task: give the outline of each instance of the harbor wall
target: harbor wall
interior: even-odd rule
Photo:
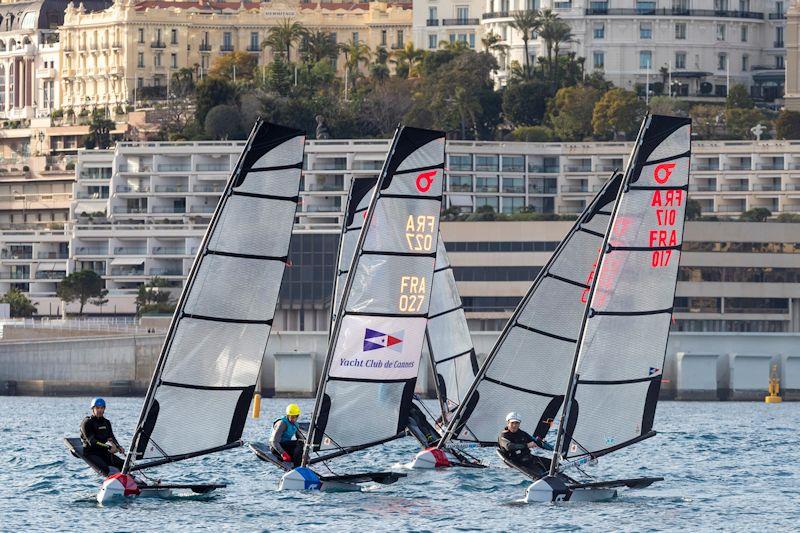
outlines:
[[[143,395],[151,376],[164,339],[163,334],[146,334],[47,339],[28,338],[23,332],[16,332],[23,340],[13,339],[0,341],[0,394],[35,395]],[[795,368],[800,357],[800,334],[708,333],[676,332],[670,335],[664,368],[661,394],[663,399],[697,400],[761,400],[768,390],[769,370],[774,365],[783,386],[784,399],[800,399],[800,385]],[[322,371],[327,344],[327,332],[273,332],[261,369],[260,388],[264,396],[310,397]],[[473,332],[472,336],[479,362],[483,361],[497,338],[498,332]],[[416,387],[420,394],[431,395],[433,390],[427,355],[423,354],[422,371]],[[694,365],[684,364],[685,372],[694,372],[690,379],[682,375],[677,353],[687,362],[695,356],[713,360],[716,364]],[[769,362],[760,366],[756,376],[750,370],[754,359]],[[715,389],[692,390],[701,383],[716,383]],[[737,360],[751,366],[736,372]],[[781,374],[783,365],[787,367],[786,379]],[[699,371],[709,375],[695,375]]]

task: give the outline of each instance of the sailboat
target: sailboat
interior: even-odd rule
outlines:
[[[405,474],[384,472],[322,477],[308,467],[316,462],[325,461],[387,442],[404,436],[414,395],[429,311],[439,233],[439,219],[442,197],[445,137],[443,132],[400,126],[396,132],[373,194],[363,216],[363,227],[355,243],[352,266],[347,274],[335,314],[330,341],[301,466],[286,473],[279,484],[279,490],[340,490],[363,481],[393,482]],[[346,259],[347,241],[342,241],[342,259]]]
[[[146,484],[133,475],[151,468],[240,446],[242,433],[268,341],[280,286],[286,264],[299,196],[299,188],[305,138],[301,131],[259,121],[255,123],[244,149],[221,197],[205,235],[178,303],[154,372],[122,471],[106,477],[97,496],[99,503],[106,504],[128,496],[165,494],[175,489],[189,489],[195,492],[205,492],[224,486],[219,484],[194,484],[188,485]]]
[[[572,463],[614,452],[654,436],[653,426],[673,309],[688,194],[691,140],[690,119],[652,115],[644,119],[611,216],[611,223],[600,250],[590,287],[562,406],[555,447],[548,474],[532,484],[526,491],[526,502],[599,501],[616,497],[617,487],[641,488],[663,478],[648,478],[580,483],[565,482],[559,474]]]

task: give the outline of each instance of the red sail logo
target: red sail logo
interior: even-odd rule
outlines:
[[[675,166],[675,163],[665,163],[659,165],[655,168],[653,177],[657,183],[662,184],[666,183],[668,181]]]
[[[428,192],[433,184],[437,170],[431,170],[433,171],[423,172],[418,175],[416,179],[416,187],[418,191],[423,193]]]

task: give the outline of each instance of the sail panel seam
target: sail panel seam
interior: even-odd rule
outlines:
[[[662,375],[660,374],[655,374],[644,378],[640,378],[621,380],[587,380],[579,379],[577,384],[596,385],[618,385],[638,383],[652,381],[657,379],[661,379]]]
[[[642,162],[642,166],[650,166],[656,164],[664,163],[665,162],[683,158],[690,157],[691,153],[691,149],[682,153],[672,156],[655,160],[650,160],[643,163]]]
[[[361,255],[381,255],[392,256],[415,257],[426,257],[435,258],[437,253],[423,253],[401,252],[388,251],[366,250],[362,250]]]
[[[294,164],[276,166],[270,167],[251,167],[246,173],[255,172],[261,172],[276,171],[292,169],[298,169],[302,170],[302,161]]]
[[[298,203],[299,199],[299,196],[288,197],[248,192],[233,190],[231,193],[232,196],[236,196],[249,197],[253,198],[270,200],[281,201],[285,201],[293,203]]]
[[[204,255],[213,255],[227,257],[262,260],[275,261],[286,263],[288,260],[288,256],[264,256],[252,254],[247,254],[214,250],[208,249]]]
[[[652,310],[648,311],[597,311],[592,308],[592,316],[643,316],[672,313],[674,308],[670,307],[665,309]]]
[[[180,318],[186,318],[209,321],[229,323],[252,324],[272,325],[273,319],[264,320],[248,319],[238,319],[218,317],[214,317],[187,313],[182,313]]]
[[[159,385],[183,388],[200,390],[223,391],[242,391],[253,386],[210,386],[190,384],[169,381],[161,380]]]

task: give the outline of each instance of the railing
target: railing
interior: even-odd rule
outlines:
[[[708,185],[692,184],[694,185],[690,185],[690,191],[703,192],[716,191],[717,189],[716,185]]]
[[[768,15],[768,19],[771,20],[784,20],[788,17],[786,17],[786,13],[769,13]]]
[[[78,247],[75,251],[75,255],[108,255],[108,247]]]
[[[450,192],[472,192],[473,190],[471,185],[451,185],[449,189]]]
[[[775,40],[777,41],[774,41],[773,46],[775,48],[783,48],[784,46],[784,41],[780,40],[780,41]]]
[[[196,171],[204,172],[211,171],[228,171],[230,168],[228,164],[196,164]]]
[[[185,248],[181,247],[155,247],[151,249],[153,255],[186,255]]]
[[[178,193],[188,192],[188,185],[157,185],[153,188],[155,192]]]
[[[60,280],[66,277],[66,271],[42,271],[35,274],[35,279],[43,279]]]
[[[738,165],[726,165],[724,169],[725,170],[734,171],[738,171],[751,170],[751,166],[750,164],[744,165],[745,164],[740,164]]]
[[[319,205],[303,205],[303,212],[339,212],[341,208],[334,205],[333,206]]]
[[[760,307],[732,307],[726,303],[725,308],[725,314],[745,314],[743,313],[752,314],[783,314],[787,315],[791,313],[787,307],[782,308]]]
[[[482,193],[498,193],[500,189],[496,186],[492,187],[493,186],[476,186],[475,188],[475,192]]]
[[[247,46],[246,50],[249,52],[261,52],[261,47],[259,46],[255,46],[251,44]]]
[[[714,166],[710,165],[698,165],[694,167],[693,166],[692,170],[697,171],[719,171],[719,167],[718,165]]]
[[[199,48],[200,51],[203,52],[210,52],[211,50],[211,45],[208,43],[200,43]]]
[[[459,26],[478,25],[480,21],[476,18],[458,18],[454,19],[442,19],[442,26]]]
[[[764,19],[764,13],[747,11],[716,10],[678,9],[660,8],[662,9],[648,8],[614,8],[610,9],[602,8],[589,8],[584,11],[587,16],[662,16],[689,17],[708,17],[731,18],[758,19]],[[483,17],[486,18],[498,18],[496,17]]]
[[[525,171],[524,165],[503,165],[502,170],[504,172],[512,172],[521,173]]]
[[[159,172],[165,172],[186,171],[192,170],[189,164],[159,164],[157,167]]]
[[[561,206],[558,210],[559,213],[566,214],[580,214],[585,210],[585,206]]]
[[[800,184],[787,184],[785,185],[784,186],[784,190],[789,191],[795,191],[800,190]]]
[[[164,49],[166,48],[166,44],[162,42],[152,42],[150,45],[151,48],[158,49]]]
[[[498,12],[491,12],[482,14],[482,19],[486,20],[487,19],[502,18],[506,18],[512,16],[510,11],[500,11]]]
[[[584,192],[588,192],[588,185],[562,185],[561,190],[563,192],[569,193]]]
[[[748,191],[748,184],[724,184],[719,187],[719,191]]]
[[[217,206],[203,205],[196,205],[190,207],[190,212],[195,213],[213,213]]]
[[[115,206],[112,211],[113,213],[124,214],[147,214],[147,208],[145,207],[132,208],[121,206]]]
[[[742,212],[746,211],[746,207],[741,205],[719,205],[713,210],[716,212]]]
[[[0,279],[30,279],[30,274],[23,272],[11,272],[7,273],[0,273]]]
[[[221,185],[196,185],[194,188],[194,192],[206,193],[210,193],[221,192],[225,186]]]
[[[163,214],[179,214],[186,213],[186,210],[185,206],[153,206],[152,213]]]
[[[306,185],[305,192],[324,191],[344,191],[344,184],[328,184],[324,183],[320,184],[314,183],[310,183]]]
[[[151,268],[149,271],[149,275],[154,276],[182,276],[184,272],[180,269],[158,268]]]
[[[781,189],[780,184],[755,184],[751,187],[753,191],[780,191]]]
[[[439,20],[437,19],[427,19],[426,22],[426,26],[430,27],[435,26],[439,26]]]
[[[471,164],[467,165],[459,164],[452,164],[452,163],[448,166],[448,170],[451,172],[456,171],[465,171],[469,172],[473,170]]]
[[[111,268],[111,276],[127,277],[128,276],[145,276],[144,269],[115,269]]]
[[[108,192],[102,192],[104,193],[97,192],[91,193],[83,191],[79,191],[75,193],[75,198],[80,199],[91,199],[95,200],[104,199],[108,199],[109,197]]]
[[[33,258],[32,250],[31,252],[4,252],[0,253],[0,259],[11,260],[29,260]]]
[[[559,166],[528,166],[528,172],[535,173],[559,173]]]
[[[230,52],[234,51],[234,47],[233,45],[229,45],[223,44],[224,45],[220,45],[220,51],[225,52]]]
[[[69,259],[69,254],[65,252],[37,252],[37,259]]]
[[[525,190],[524,186],[503,186],[503,188],[502,192],[505,193],[523,193],[526,191]]]
[[[565,166],[565,172],[578,173],[582,173],[591,172],[591,167],[589,166]]]
[[[529,186],[529,194],[557,194],[557,186],[550,186],[542,187],[532,186],[534,187]]]
[[[147,248],[145,247],[114,247],[114,255],[141,255],[146,254]]]
[[[149,192],[150,190],[149,186],[139,186],[137,187],[121,185],[116,187],[116,192],[121,193],[134,193]]]

